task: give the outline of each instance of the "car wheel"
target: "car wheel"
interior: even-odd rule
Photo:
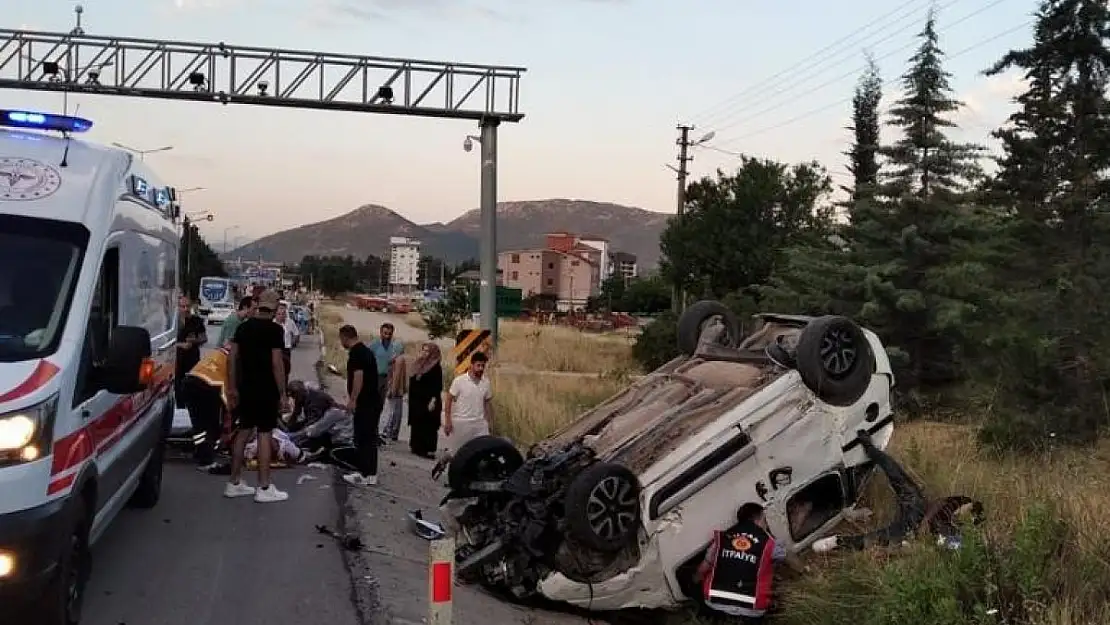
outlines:
[[[796,354],[797,369],[803,381],[822,401],[835,406],[849,406],[858,401],[869,387],[874,369],[874,356],[870,344],[859,325],[847,318],[838,316],[824,316],[813,320],[803,330],[798,340]]]
[[[129,503],[136,508],[147,509],[154,508],[159,501],[162,486],[165,449],[165,440],[161,438],[142,474],[138,485]]]
[[[75,513],[73,527],[59,555],[58,564],[40,599],[35,612],[41,616],[31,621],[42,625],[78,625],[80,621],[85,592],[91,568],[91,555],[88,545],[88,517],[79,495],[75,494],[77,509]]]
[[[470,484],[477,481],[494,481],[507,479],[514,472],[523,465],[523,457],[510,441],[496,436],[481,436],[466,443],[455,453],[448,467],[448,485],[453,490],[465,491],[469,489]]]
[[[722,345],[728,347],[736,347],[739,343],[739,324],[734,313],[720,302],[709,300],[705,300],[694,303],[681,314],[677,326],[678,345],[682,354],[691,355],[696,353],[703,333],[712,321],[717,320],[724,324],[724,333],[717,341]]]
[[[568,488],[564,505],[568,532],[573,540],[588,548],[606,552],[618,551],[628,545],[635,537],[641,520],[639,496],[640,488],[638,480],[633,472],[622,465],[611,463],[598,463],[589,467],[574,479]]]

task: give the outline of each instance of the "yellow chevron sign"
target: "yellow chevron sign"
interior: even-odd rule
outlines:
[[[456,343],[450,352],[456,359],[455,376],[462,375],[469,368],[471,356],[475,353],[481,351],[489,355],[492,347],[491,331],[487,329],[480,330],[470,329],[460,330],[456,338]]]

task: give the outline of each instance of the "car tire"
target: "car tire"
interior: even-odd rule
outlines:
[[[73,496],[75,509],[73,517],[73,524],[60,553],[57,565],[35,607],[34,612],[38,617],[28,621],[41,625],[76,625],[80,622],[83,603],[91,568],[91,553],[88,543],[89,517],[81,496],[75,492]]]
[[[478,437],[464,444],[454,455],[448,467],[448,485],[452,490],[466,491],[472,482],[489,480],[506,479],[514,472],[523,465],[523,457],[513,444],[505,438],[488,435]]]
[[[860,326],[848,318],[837,316],[823,316],[813,320],[804,328],[798,340],[796,352],[796,367],[805,385],[824,402],[834,406],[849,406],[855,404],[869,388],[874,371],[875,361],[870,343]]]
[[[727,347],[736,347],[739,343],[739,335],[740,327],[735,314],[728,308],[719,302],[710,300],[703,300],[695,303],[683,311],[678,321],[677,328],[678,345],[681,353],[688,355],[694,355],[697,351],[703,331],[710,320],[718,318],[724,323],[726,333],[721,344]]]
[[[129,502],[133,508],[150,509],[155,507],[159,501],[162,488],[165,451],[165,437],[161,437],[141,477],[138,485]]]
[[[574,541],[588,548],[604,552],[618,551],[628,545],[635,537],[640,524],[641,512],[639,497],[641,489],[636,474],[620,464],[601,462],[591,466],[574,478],[567,490],[564,507],[568,533]]]

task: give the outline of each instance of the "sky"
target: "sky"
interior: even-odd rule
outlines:
[[[1005,119],[1022,84],[1013,74],[988,79],[981,72],[1010,49],[1028,45],[1035,0],[854,0],[773,3],[763,0],[83,0],[83,28],[88,35],[134,37],[527,67],[521,86],[522,121],[500,126],[498,200],[570,198],[611,202],[674,213],[677,124],[693,124],[692,140],[713,132],[713,138],[694,149],[690,169],[695,178],[736,167],[740,153],[792,162],[816,160],[827,166],[837,182],[848,182],[842,154],[849,141],[850,98],[868,51],[877,58],[891,103],[930,6],[934,6],[954,92],[965,102],[957,138],[991,146],[989,131]],[[178,189],[204,187],[183,197],[186,212],[210,211],[216,218],[201,227],[214,247],[229,246],[276,231],[341,215],[363,204],[382,204],[418,223],[447,221],[479,205],[480,157],[462,150],[465,135],[478,133],[472,121],[96,96],[71,96],[70,110],[95,121],[90,140],[145,149],[174,146],[145,160]],[[5,0],[5,28],[66,32],[74,26],[74,2],[67,0]],[[62,95],[9,90],[2,95],[5,107],[60,112]]]

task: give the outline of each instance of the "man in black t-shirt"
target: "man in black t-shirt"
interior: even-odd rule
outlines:
[[[225,497],[254,496],[257,502],[274,502],[286,500],[289,494],[277,489],[270,480],[270,464],[274,446],[271,433],[276,426],[282,409],[288,401],[282,352],[284,345],[283,330],[273,320],[278,304],[277,294],[272,291],[266,291],[259,295],[255,316],[243,321],[237,329],[231,343],[228,367],[227,401],[239,420],[233,445],[232,472],[230,480],[225,489]],[[245,461],[245,446],[257,430],[259,485],[257,489],[241,482],[241,476]]]
[[[198,316],[191,313],[189,298],[182,295],[179,299],[177,327],[175,381],[175,395],[179,406],[184,406],[184,399],[181,392],[182,384],[187,374],[201,359],[200,348],[207,340],[206,330],[204,320]]]
[[[374,354],[361,340],[357,331],[352,325],[345,325],[338,330],[341,343],[348,351],[347,376],[348,407],[352,412],[359,471],[344,475],[344,481],[356,486],[368,486],[377,484],[379,423],[383,405],[382,397],[377,384],[377,366]]]

